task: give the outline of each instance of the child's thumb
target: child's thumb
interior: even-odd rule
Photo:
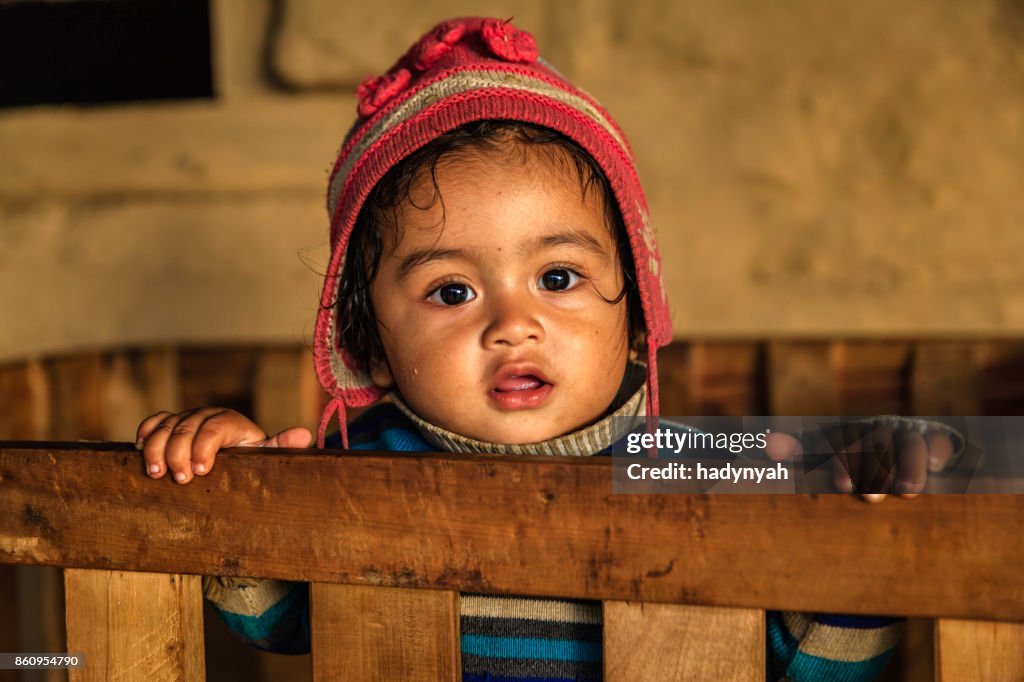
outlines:
[[[284,430],[266,440],[263,445],[267,447],[296,448],[307,448],[311,446],[313,442],[313,436],[309,429],[302,427],[293,427]]]
[[[791,461],[800,457],[803,453],[802,445],[798,439],[791,435],[779,432],[774,432],[767,435],[766,442],[764,449],[766,457],[771,461],[776,462],[784,462]]]

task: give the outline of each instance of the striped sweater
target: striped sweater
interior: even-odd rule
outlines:
[[[463,594],[460,600],[462,666],[464,682],[560,682],[602,679],[602,626],[600,602]],[[860,682],[874,679],[886,664],[902,630],[903,620],[895,618],[769,612],[767,616],[769,680]],[[251,644],[262,649],[284,653],[303,653],[309,651],[309,605],[307,584],[268,580],[206,577],[203,590],[228,626]],[[351,426],[350,449],[386,451],[437,451],[439,434],[427,432],[401,402],[378,405]],[[596,436],[605,446],[598,454],[607,451],[607,433]],[[640,406],[642,402],[627,401],[624,410]],[[447,443],[446,449],[462,449],[460,443]],[[604,419],[589,429],[608,427]],[[327,447],[339,447],[337,440]]]

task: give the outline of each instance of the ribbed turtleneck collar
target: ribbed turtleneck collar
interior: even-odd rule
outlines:
[[[474,439],[451,432],[422,419],[395,392],[391,397],[398,408],[411,419],[426,440],[441,450],[458,453],[467,453],[521,455],[553,455],[588,456],[604,450],[623,437],[646,415],[646,389],[641,379],[640,384],[618,408],[595,423],[576,431],[543,442],[524,444],[510,444],[492,443]],[[644,376],[644,372],[631,371],[627,375],[627,382],[634,375]]]

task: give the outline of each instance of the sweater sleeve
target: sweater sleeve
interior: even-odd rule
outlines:
[[[773,658],[775,679],[796,682],[820,680],[833,680],[837,682],[869,682],[877,678],[890,660],[906,624],[903,618],[785,612],[768,612],[767,619],[769,648]],[[963,452],[964,438],[955,428],[942,423],[916,418],[874,418],[861,421],[870,424],[884,423],[924,433],[937,430],[947,433],[953,441],[955,454]]]
[[[887,664],[903,631],[905,620],[901,618],[784,612],[767,612],[768,643],[774,664],[774,679],[795,682],[826,680],[837,682],[869,682],[877,677]]]
[[[258,578],[239,578],[207,576],[203,578],[203,592],[227,626],[250,645],[270,652],[290,654],[301,654],[310,652],[309,595],[309,584]],[[406,451],[429,450],[429,446],[419,435],[406,417],[389,403],[372,408],[352,424],[350,431],[350,450]],[[331,449],[341,448],[340,436],[335,434],[327,439],[326,448]]]
[[[227,626],[249,644],[263,650],[288,654],[303,654],[310,652],[309,605],[309,588],[307,583],[279,581],[270,579],[205,576],[203,580],[203,592]]]

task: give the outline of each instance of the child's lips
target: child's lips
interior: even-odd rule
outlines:
[[[524,376],[512,376],[507,378],[500,382],[494,390],[500,392],[519,391],[535,389],[546,383],[535,376],[530,375]]]
[[[544,403],[552,392],[553,386],[539,370],[531,367],[506,367],[497,374],[493,387],[489,393],[489,397],[500,409],[507,410],[528,409],[538,407]]]

